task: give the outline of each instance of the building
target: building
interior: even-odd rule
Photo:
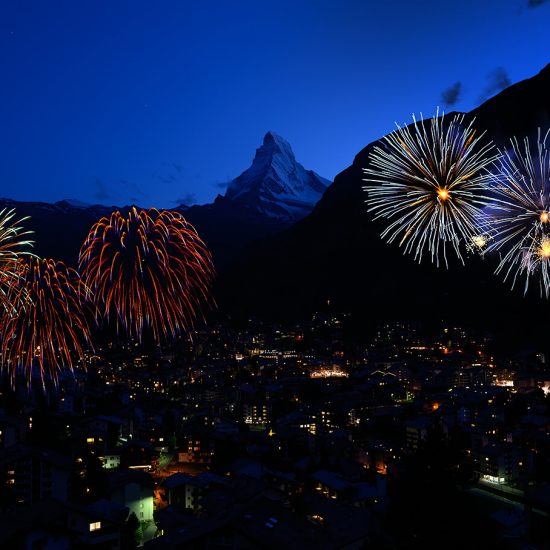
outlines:
[[[179,473],[174,474],[165,479],[162,484],[163,492],[162,500],[164,504],[178,507],[192,511],[197,515],[202,509],[201,500],[213,486],[225,486],[229,483],[226,478],[206,472],[204,472],[196,476]]]
[[[66,501],[68,496],[68,483],[73,467],[72,461],[68,458],[53,452],[35,449],[28,447],[19,446],[8,449],[0,454],[0,483],[3,503],[4,507],[28,505],[50,498]]]
[[[116,472],[111,475],[109,481],[110,500],[122,507],[128,507],[130,515],[133,512],[140,522],[148,522],[153,521],[154,507],[154,483],[152,477],[147,473],[142,471],[129,469]]]
[[[500,484],[508,484],[517,480],[519,472],[519,459],[517,449],[510,443],[488,445],[482,448],[479,455],[479,468],[480,480],[491,483]]]

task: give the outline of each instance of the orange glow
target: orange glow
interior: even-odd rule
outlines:
[[[25,308],[17,315],[13,315],[11,310],[4,312],[0,320],[4,330],[0,351],[7,365],[10,365],[10,374],[13,380],[18,369],[23,369],[30,387],[33,366],[37,364],[43,384],[47,374],[56,384],[59,371],[65,366],[72,370],[76,366],[75,355],[83,364],[86,360],[84,342],[90,342],[91,336],[84,299],[88,291],[75,270],[67,267],[62,262],[30,256],[27,260],[20,259],[16,265],[17,279],[13,281],[8,290],[8,299],[13,303],[27,301]]]
[[[547,212],[545,211],[540,214],[540,219],[541,223],[547,223],[550,219],[550,214]]]
[[[544,258],[549,258],[550,256],[550,239],[546,238],[545,238],[541,241],[541,245],[539,251],[540,256]]]
[[[214,304],[210,292],[214,274],[212,256],[192,225],[176,211],[138,210],[134,207],[128,213],[114,212],[109,217],[100,219],[91,229],[80,251],[79,264],[85,284],[92,290],[93,305],[97,308],[96,318],[101,316],[116,325],[117,330],[124,329],[127,334],[140,339],[145,328],[149,329],[157,343],[161,339],[192,330],[196,318],[202,318],[202,305]]]
[[[487,238],[483,235],[479,235],[472,238],[473,243],[476,247],[480,248],[484,248],[486,246],[487,242]]]
[[[432,405],[432,411],[435,411],[439,409],[440,405],[438,402],[434,402]]]
[[[439,188],[437,191],[438,197],[442,200],[444,201],[448,199],[449,197],[449,191],[445,188]]]

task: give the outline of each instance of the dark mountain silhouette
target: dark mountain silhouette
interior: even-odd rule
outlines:
[[[447,270],[428,263],[416,264],[410,256],[404,256],[398,246],[385,244],[379,237],[381,229],[367,214],[362,187],[363,170],[374,142],[357,154],[352,165],[337,176],[311,214],[286,231],[251,246],[222,276],[222,303],[232,311],[284,317],[304,315],[325,305],[329,299],[334,308],[354,312],[365,324],[375,319],[412,319],[430,322],[440,319],[449,319],[497,329],[504,334],[508,329],[517,336],[517,323],[530,333],[550,330],[547,325],[549,303],[539,297],[537,288],[524,299],[522,287],[511,291],[508,284],[493,275],[495,263],[492,259],[473,258],[464,266],[458,264]],[[550,123],[550,64],[535,77],[511,86],[468,114],[476,117],[476,128],[487,130],[488,136],[501,146],[511,136],[536,135],[538,125],[547,128]]]
[[[97,205],[82,207],[75,207],[67,201],[60,201],[54,204],[39,202],[21,202],[8,199],[0,199],[0,208],[15,208],[18,219],[29,216],[23,225],[34,232],[31,238],[34,242],[33,252],[41,257],[47,257],[61,260],[72,266],[77,266],[79,250],[92,225],[102,217],[107,217],[116,210],[126,213],[132,206],[121,207]],[[249,208],[232,203],[220,195],[212,204],[191,207],[181,206],[175,209],[180,212],[195,226],[201,237],[211,249],[217,267],[224,266],[227,261],[243,250],[243,246],[255,239],[261,239],[278,232],[289,226],[289,221],[267,217]]]
[[[218,196],[213,203],[204,205],[177,208],[196,228],[202,238],[212,251],[217,268],[222,268],[240,254],[246,245],[256,240],[262,240],[285,229],[291,224],[290,220],[270,217],[244,205],[232,201],[223,196]]]
[[[245,244],[257,239],[262,239],[284,229],[310,212],[330,182],[311,171],[307,171],[297,162],[288,141],[269,131],[264,138],[262,146],[258,148],[252,166],[230,183],[225,196],[219,195],[212,204],[190,206],[181,205],[177,208],[195,227],[213,252],[214,260],[218,268],[223,267],[228,260],[235,258]],[[92,224],[103,216],[109,216],[113,210],[128,211],[129,207],[90,205],[74,199],[61,201],[53,204],[37,202],[21,202],[0,198],[0,208],[15,208],[19,217],[30,216],[24,226],[34,231],[35,253],[42,257],[51,257],[62,260],[74,266],[77,262],[79,249]]]
[[[512,136],[535,136],[539,126],[545,130],[550,128],[550,63],[533,77],[517,83],[507,88],[472,111],[471,114],[476,117],[477,125],[480,129],[486,129],[493,140],[499,144],[503,144]]]
[[[30,237],[34,242],[33,252],[41,257],[51,258],[64,261],[72,266],[76,266],[79,250],[92,224],[103,216],[108,216],[115,207],[110,207],[99,205],[81,207],[75,206],[68,201],[60,201],[54,204],[39,202],[21,202],[8,199],[0,199],[0,208],[15,209],[17,219],[24,217],[29,217],[22,225],[27,229],[31,230],[35,233]]]

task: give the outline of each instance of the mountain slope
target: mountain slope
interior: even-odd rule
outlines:
[[[428,263],[418,265],[395,245],[386,245],[379,237],[381,228],[367,216],[362,187],[362,170],[375,143],[370,144],[357,154],[352,165],[337,176],[311,214],[286,231],[248,249],[245,257],[224,274],[222,297],[226,306],[234,311],[284,316],[304,314],[322,306],[328,298],[338,309],[358,312],[364,319],[414,319],[430,321],[447,318],[477,322],[484,326],[511,326],[515,319],[524,318],[535,328],[544,326],[548,304],[533,293],[525,299],[520,290],[510,291],[509,286],[493,275],[494,261],[472,258],[465,267],[456,264],[450,270],[440,269]],[[515,134],[536,133],[537,124],[548,124],[550,109],[550,66],[533,78],[510,87],[472,112],[480,129],[487,128],[489,135],[499,143],[504,143],[507,137]]]

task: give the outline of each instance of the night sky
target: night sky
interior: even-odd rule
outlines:
[[[368,143],[391,130],[395,121],[409,121],[412,112],[432,115],[438,105],[446,110],[469,110],[506,85],[534,75],[550,61],[549,38],[550,2],[539,0],[398,1],[320,0],[121,1],[111,0],[43,1],[5,0],[0,5],[0,161],[1,196],[24,200],[54,201],[69,197],[92,203],[170,207],[182,202],[209,202],[224,189],[224,184],[247,168],[266,131],[273,130],[291,142],[299,162],[330,179],[351,163],[355,154]]]

